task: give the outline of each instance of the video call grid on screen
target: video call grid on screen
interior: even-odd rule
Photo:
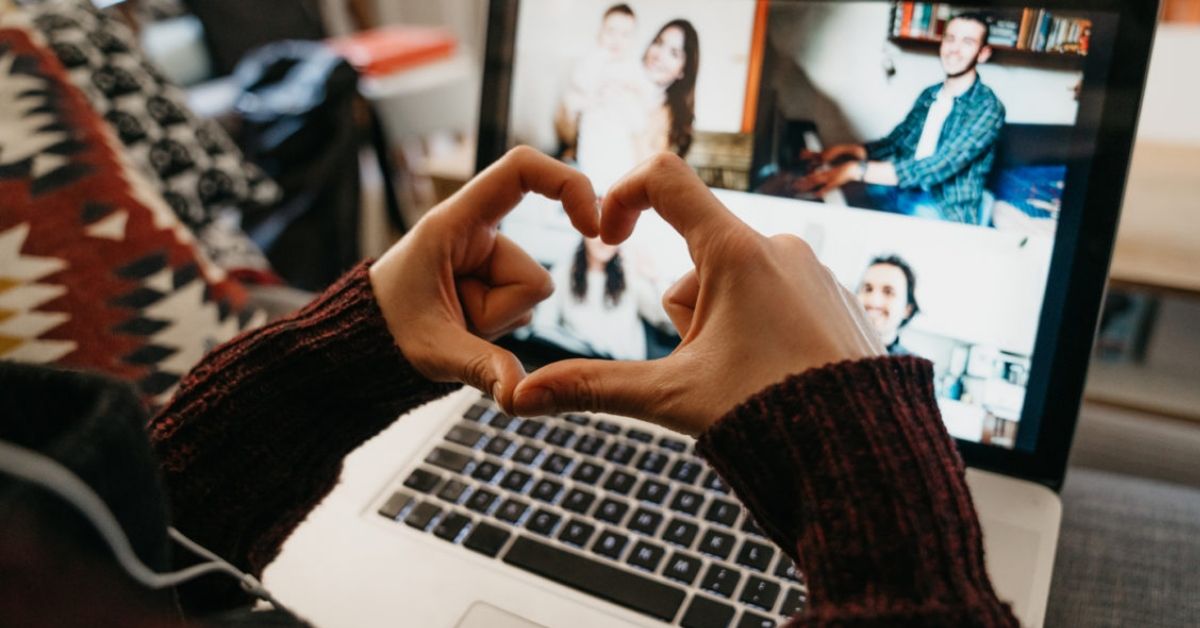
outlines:
[[[857,294],[891,353],[913,353],[933,361],[938,399],[949,432],[959,439],[1011,448],[1017,438],[1059,218],[1072,207],[1066,192],[1072,145],[1095,15],[1027,7],[974,11],[968,6],[906,2],[636,2],[523,0],[516,20],[508,142],[531,145],[582,169],[600,192],[656,149],[679,152],[733,212],[763,234],[793,233],[805,239],[844,285]],[[679,340],[660,303],[663,292],[693,265],[681,238],[652,212],[642,217],[633,236],[617,249],[580,239],[558,203],[531,195],[505,220],[502,229],[551,271],[557,289],[516,337],[587,356],[647,360],[668,354]],[[816,192],[839,168],[856,173],[891,169],[892,180],[853,176]],[[868,154],[829,154],[826,149],[865,144]],[[987,50],[983,51],[981,18],[988,23]]]

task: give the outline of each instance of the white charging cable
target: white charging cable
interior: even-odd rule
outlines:
[[[133,550],[127,536],[103,500],[84,482],[68,469],[56,461],[38,452],[4,441],[0,441],[0,471],[20,478],[53,492],[78,509],[100,534],[113,553],[118,563],[132,578],[152,589],[160,589],[179,585],[205,574],[215,572],[225,573],[237,579],[245,591],[269,603],[278,610],[293,614],[266,590],[258,579],[240,570],[214,553],[191,540],[173,527],[168,528],[169,536],[194,553],[211,561],[168,573],[157,573],[144,564]]]

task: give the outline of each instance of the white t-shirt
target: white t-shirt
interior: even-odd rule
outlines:
[[[937,149],[939,138],[945,122],[953,108],[955,99],[943,86],[939,91],[927,114],[921,134],[915,151],[914,158],[919,160],[931,157]]]

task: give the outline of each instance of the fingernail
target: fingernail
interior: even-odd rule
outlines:
[[[537,387],[521,392],[518,398],[514,400],[514,404],[522,414],[539,414],[548,412],[552,409],[554,402],[554,398],[552,392],[545,388]]]

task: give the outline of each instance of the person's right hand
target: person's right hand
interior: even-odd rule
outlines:
[[[734,216],[713,195],[682,159],[668,153],[653,157],[615,184],[603,200],[600,235],[606,242],[619,243],[629,237],[642,210],[652,207],[686,239],[695,267],[664,295],[664,306],[683,339],[671,356],[649,362],[618,362],[577,359],[554,363],[535,371],[519,384],[514,395],[514,410],[524,416],[574,410],[603,411],[652,420],[683,433],[697,435],[739,403],[789,375],[831,363],[882,355],[884,350],[853,295],[843,288],[802,239],[787,235],[764,237]]]

